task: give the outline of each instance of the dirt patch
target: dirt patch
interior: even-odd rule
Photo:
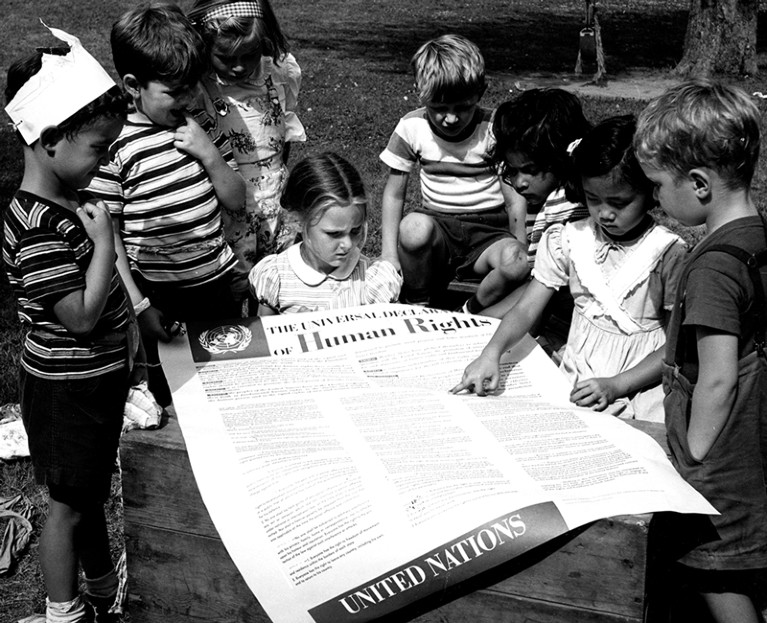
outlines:
[[[660,72],[634,70],[612,75],[608,75],[606,85],[594,85],[589,75],[539,73],[514,74],[508,73],[492,73],[491,78],[499,82],[506,89],[513,92],[532,88],[559,87],[588,97],[622,98],[640,100],[649,100],[659,95],[669,87],[678,83],[679,79]]]

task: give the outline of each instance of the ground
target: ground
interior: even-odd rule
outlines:
[[[626,99],[645,100],[652,99],[674,84],[678,83],[679,79],[671,76],[666,72],[636,69],[609,76],[606,85],[594,85],[589,75],[538,73],[522,73],[518,74],[494,73],[488,77],[500,81],[511,93],[532,88],[557,87],[575,92],[582,96],[599,97],[609,97]]]

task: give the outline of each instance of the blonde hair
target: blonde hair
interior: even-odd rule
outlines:
[[[639,116],[634,141],[635,150],[639,161],[660,169],[671,170],[679,176],[687,174],[693,168],[704,167],[717,171],[729,189],[746,188],[750,185],[758,158],[760,145],[760,114],[757,106],[742,89],[707,80],[696,79],[684,82],[671,88],[650,103]]]
[[[479,49],[474,43],[459,35],[447,34],[423,44],[412,57],[411,62],[421,103],[434,102],[454,102],[477,95],[481,96],[485,89],[485,71],[484,60]]]
[[[327,209],[334,205],[348,207],[356,206],[361,212],[363,221],[367,221],[367,195],[361,177],[355,168],[344,158],[333,152],[325,152],[317,155],[309,156],[298,162],[290,173],[286,186],[281,198],[281,204],[286,210],[296,213],[303,226],[308,227],[320,220]]]

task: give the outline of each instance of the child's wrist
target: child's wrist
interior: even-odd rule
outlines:
[[[145,311],[150,307],[151,307],[151,303],[148,297],[144,297],[144,298],[133,306],[135,315],[138,316]]]

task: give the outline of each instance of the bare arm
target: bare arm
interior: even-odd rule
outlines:
[[[503,318],[495,333],[480,355],[465,369],[461,382],[451,389],[451,393],[457,393],[464,390],[472,391],[481,396],[498,388],[500,378],[499,361],[503,353],[518,342],[531,329],[541,316],[546,305],[556,291],[533,278],[526,287],[521,299]]]
[[[602,411],[610,404],[619,398],[627,396],[643,388],[658,383],[661,378],[661,369],[664,347],[661,347],[641,360],[637,365],[612,377],[597,377],[576,382],[570,395],[570,401],[579,406],[589,407],[598,411]]]
[[[77,209],[77,214],[94,246],[93,255],[85,275],[85,288],[68,294],[54,304],[54,313],[63,326],[73,333],[82,335],[87,334],[93,329],[102,314],[109,294],[115,262],[115,252],[112,234],[110,213],[102,201],[95,204],[85,204]]]
[[[703,460],[713,445],[730,415],[737,391],[738,369],[738,337],[730,334],[716,333],[700,326],[697,330],[697,345],[699,364],[698,380],[693,392],[691,414],[687,435],[688,443],[692,456],[697,460]]]
[[[116,254],[116,266],[128,294],[131,303],[134,307],[142,301],[144,296],[132,276],[129,262],[121,236],[119,221],[116,218],[112,220],[113,230],[114,249]],[[164,328],[165,317],[160,310],[151,306],[138,315],[138,320],[142,334],[150,335],[165,342],[170,341],[171,337]]]
[[[258,309],[258,317],[265,316],[269,316],[278,315],[278,312],[277,312],[267,305],[259,304]]]
[[[527,215],[527,203],[525,199],[515,191],[513,187],[505,183],[501,182],[501,187],[509,219],[509,230],[520,243],[527,247],[526,217]]]
[[[397,248],[398,248],[399,225],[403,215],[405,197],[407,189],[409,174],[395,169],[391,169],[383,191],[381,224],[382,230],[382,258],[390,262],[399,270],[400,266]]]

